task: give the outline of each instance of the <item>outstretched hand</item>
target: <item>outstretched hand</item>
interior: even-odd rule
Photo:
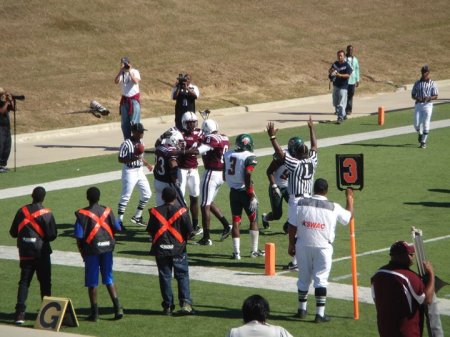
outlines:
[[[267,127],[266,129],[269,136],[270,137],[275,136],[278,130],[279,129],[275,129],[274,122],[268,122]]]
[[[310,114],[309,119],[307,123],[308,127],[311,128],[313,127],[313,123],[311,115]]]

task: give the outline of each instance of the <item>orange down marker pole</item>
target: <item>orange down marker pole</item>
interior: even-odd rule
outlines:
[[[378,125],[384,125],[384,121],[385,117],[384,107],[382,106],[381,105],[378,109]]]
[[[357,320],[359,319],[359,310],[357,280],[357,276],[356,253],[356,247],[355,230],[354,219],[353,216],[350,222],[350,233],[351,255],[352,277],[353,296],[354,314],[354,319]]]
[[[274,276],[275,274],[275,244],[273,243],[266,243],[265,246],[265,275],[270,276]]]

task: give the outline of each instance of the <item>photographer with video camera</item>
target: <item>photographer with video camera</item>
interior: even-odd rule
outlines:
[[[195,101],[200,95],[199,90],[197,86],[191,83],[191,76],[188,74],[179,74],[176,82],[172,90],[172,99],[176,100],[175,111],[175,125],[179,130],[183,130],[182,119],[183,114],[188,111],[195,112]]]
[[[10,155],[11,149],[12,140],[11,135],[11,125],[10,121],[9,112],[10,111],[14,110],[14,99],[12,95],[8,93],[2,88],[0,88],[0,173],[4,173],[8,172],[7,163]]]
[[[124,140],[131,138],[131,126],[140,122],[141,111],[140,100],[140,94],[139,83],[141,79],[139,71],[137,69],[133,68],[128,57],[123,57],[121,60],[121,64],[120,69],[115,78],[115,83],[118,84],[120,83],[122,88],[122,96],[120,102],[121,127],[122,129]]]

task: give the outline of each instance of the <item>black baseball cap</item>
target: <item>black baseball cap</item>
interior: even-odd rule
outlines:
[[[130,61],[128,57],[122,57],[121,59],[121,63],[126,64],[126,65],[130,64]]]
[[[428,65],[424,65],[423,67],[422,65],[421,72],[423,74],[429,72],[430,70]]]
[[[141,132],[147,131],[147,129],[145,129],[142,123],[136,123],[131,126],[131,129],[132,131]]]
[[[410,245],[405,241],[396,241],[390,248],[390,256],[394,256],[411,254],[415,253],[415,251],[414,246]]]

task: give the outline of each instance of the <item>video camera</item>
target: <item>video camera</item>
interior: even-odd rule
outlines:
[[[6,92],[4,92],[0,97],[0,102],[4,103],[8,102],[13,103],[17,100],[21,100],[21,101],[25,100],[25,96],[23,95],[17,95]],[[8,104],[8,111],[12,111],[14,108],[14,104],[10,104],[9,106]]]

